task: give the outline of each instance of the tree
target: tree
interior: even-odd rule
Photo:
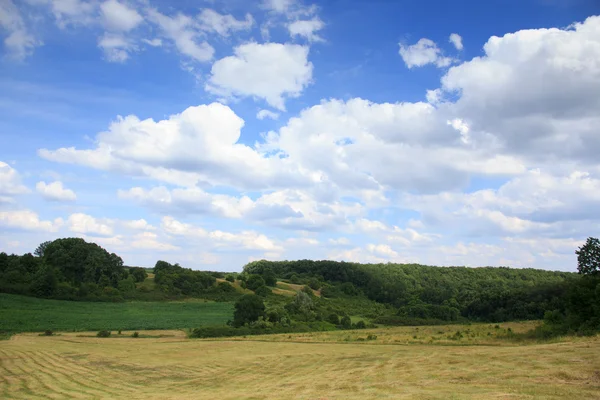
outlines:
[[[256,321],[261,317],[265,317],[265,306],[262,299],[258,296],[253,294],[249,294],[243,296],[236,301],[235,306],[233,325],[235,327],[239,327],[252,322]]]
[[[226,274],[225,280],[229,282],[233,283],[235,282],[235,278],[234,275],[230,274],[228,274],[227,276]]]
[[[265,297],[272,293],[271,288],[270,290],[267,286],[263,285],[255,289],[255,294],[261,296],[261,297]]]
[[[351,319],[347,316],[343,316],[341,319],[341,324],[343,328],[350,329],[352,325]]]
[[[273,287],[277,284],[277,279],[275,274],[271,269],[267,269],[262,275],[263,279],[264,279],[267,286],[269,286]]]
[[[596,275],[600,273],[600,242],[597,238],[589,237],[584,245],[575,252],[578,257],[578,272],[583,275]]]
[[[45,249],[46,249],[48,245],[52,243],[51,241],[46,241],[42,243],[35,249],[34,254],[35,255],[39,257],[43,257],[44,255]]]
[[[148,275],[144,268],[138,267],[134,267],[132,268],[131,269],[131,274],[136,282],[142,282],[146,279]]]
[[[260,287],[266,285],[265,281],[262,277],[262,276],[255,274],[251,274],[246,283],[247,284],[247,288],[254,291]]]

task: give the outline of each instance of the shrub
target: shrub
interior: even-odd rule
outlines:
[[[232,283],[235,282],[235,278],[232,274],[228,274],[227,276],[226,274],[225,280]]]
[[[139,333],[137,331],[133,333],[132,336],[133,338],[137,338],[139,337]]]
[[[118,330],[118,335],[121,335],[122,333],[122,331],[120,330]]]
[[[351,320],[348,316],[343,316],[340,322],[342,326],[343,327],[347,329],[351,328],[352,325]]]
[[[254,274],[251,274],[246,283],[247,288],[254,291],[260,287],[265,285],[265,281],[262,276]]]
[[[290,283],[295,284],[300,284],[300,279],[297,274],[293,274],[290,278]]]
[[[97,337],[106,338],[111,336],[111,332],[106,330],[101,330],[103,331],[99,331],[96,335]]]
[[[219,283],[217,286],[218,290],[219,290],[226,293],[236,292],[236,289],[230,284],[226,282],[219,282]]]
[[[356,329],[365,329],[366,327],[365,321],[361,320],[359,321],[354,325]]]
[[[327,318],[327,322],[329,322],[333,324],[334,325],[340,325],[340,320],[338,315],[334,313],[331,313]]]
[[[254,290],[255,294],[262,297],[265,297],[272,293],[271,289],[264,285],[259,287]]]
[[[378,338],[376,337],[378,336],[374,335],[371,334],[367,336],[367,340],[375,340]]]
[[[53,336],[54,334],[52,330],[45,330],[42,335],[43,336]]]

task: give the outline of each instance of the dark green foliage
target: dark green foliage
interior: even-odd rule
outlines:
[[[133,338],[137,338],[139,337],[139,333],[137,331],[133,333],[132,336]]]
[[[123,279],[118,282],[118,290],[122,293],[129,293],[135,291],[136,287],[134,279],[131,276],[126,279]]]
[[[130,269],[130,273],[133,278],[135,282],[143,282],[148,276],[148,275],[145,269],[140,267],[131,267]]]
[[[354,324],[354,328],[359,329],[366,329],[366,325],[364,321],[362,320],[359,321],[355,323],[357,324]]]
[[[293,274],[292,276],[291,274],[290,280],[289,278],[290,283],[295,284],[300,284],[300,279],[297,274]]]
[[[236,289],[231,284],[224,282],[220,282],[217,286],[218,289],[223,292],[228,293],[236,292]]]
[[[229,274],[225,276],[226,281],[233,283],[234,281],[235,283],[235,279],[234,275],[230,274]]]
[[[576,274],[529,269],[492,268],[434,267],[412,264],[364,264],[330,261],[299,260],[271,262],[263,261],[259,264],[261,269],[270,268],[276,276],[289,277],[292,282],[309,282],[313,279],[323,282],[321,293],[324,298],[345,300],[364,296],[373,301],[388,305],[396,310],[386,311],[382,314],[390,315],[399,312],[407,319],[432,319],[446,321],[456,321],[463,317],[484,321],[503,321],[517,319],[542,319],[545,310],[564,307],[563,300],[564,283]],[[244,272],[252,272],[256,270],[255,264],[251,263],[244,267]]]
[[[318,290],[320,289],[322,284],[321,283],[318,279],[313,277],[314,278],[310,278],[308,282],[308,285],[311,289]]]
[[[257,321],[260,317],[264,317],[265,313],[265,306],[260,296],[249,294],[241,297],[236,301],[233,322],[233,326],[239,327],[252,322]]]
[[[600,242],[597,238],[589,237],[584,245],[582,246],[576,251],[578,264],[578,273],[585,275],[593,275],[600,274]]]
[[[246,282],[246,287],[251,290],[255,291],[258,288],[266,285],[264,278],[260,275],[256,274],[251,274],[248,278]]]
[[[326,322],[313,322],[309,323],[297,323],[290,325],[273,324],[267,325],[246,325],[241,327],[217,326],[209,326],[194,329],[190,335],[190,338],[212,338],[223,337],[244,336],[270,334],[297,333],[319,331],[328,331],[335,330],[334,326]]]
[[[30,292],[38,297],[51,297],[55,292],[58,284],[56,276],[53,269],[48,266],[43,266],[34,276],[30,286]]]
[[[102,338],[106,338],[111,336],[111,332],[106,330],[102,330],[97,333],[96,336]]]
[[[39,257],[43,257],[45,252],[45,249],[53,242],[49,241],[46,241],[42,243],[35,249],[34,254],[35,256]]]
[[[42,335],[45,336],[53,336],[54,334],[52,330],[45,330]]]
[[[340,323],[343,328],[345,329],[349,329],[352,327],[352,323],[350,318],[347,316],[343,316],[341,319]]]
[[[172,265],[166,261],[159,260],[156,264],[154,270],[155,276],[154,280],[159,290],[166,294],[171,295],[198,296],[202,295],[204,291],[212,287],[215,283],[216,279],[211,273],[184,268],[176,264]]]
[[[262,286],[260,286],[254,290],[255,294],[262,297],[266,297],[273,292],[268,287],[264,285]]]
[[[326,320],[332,324],[338,326],[336,325],[340,325],[340,320],[338,315],[334,313],[330,313],[332,314],[329,314]]]

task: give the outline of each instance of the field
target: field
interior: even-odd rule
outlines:
[[[151,302],[95,303],[51,300],[5,294],[0,294],[0,331],[19,332],[25,332],[50,330],[57,331],[109,330],[128,329],[134,330],[153,329],[176,329],[221,324],[232,318],[233,312],[233,304],[208,302],[200,300],[180,302]]]
[[[413,339],[415,327],[386,329],[294,335],[279,335],[228,340],[190,340],[180,331],[143,332],[152,338],[130,338],[129,332],[102,339],[80,333],[64,333],[58,336],[43,337],[33,333],[21,334],[0,342],[0,399],[67,398],[194,399],[510,399],[600,399],[600,338],[569,338],[555,343],[535,344],[518,344],[506,339],[490,339],[487,333],[469,343],[465,337],[443,344],[405,344]],[[512,323],[499,326],[471,325],[471,329],[478,332],[523,331],[532,325]],[[456,326],[419,328],[420,333],[430,335],[440,331],[455,332]],[[358,341],[369,335],[378,335],[376,340]],[[358,336],[350,341],[344,341],[348,334]]]

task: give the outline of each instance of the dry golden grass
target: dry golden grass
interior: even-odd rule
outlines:
[[[19,335],[0,343],[0,398],[5,399],[92,399],[371,399],[600,399],[600,341],[599,337],[564,341],[560,343],[517,345],[498,339],[500,346],[470,345],[458,346],[389,343],[414,337],[412,327],[351,332],[363,336],[376,331],[377,341],[344,342],[346,332],[320,333],[301,337],[304,343],[298,343],[298,334],[231,340],[188,340],[182,332],[170,331],[140,332],[149,335],[173,335],[168,337],[147,339],[79,337],[80,332],[51,337],[41,337],[34,334]],[[447,329],[454,331],[455,327],[420,327],[419,332]],[[501,324],[514,330],[527,329],[524,324]],[[472,325],[471,329],[490,327]]]

